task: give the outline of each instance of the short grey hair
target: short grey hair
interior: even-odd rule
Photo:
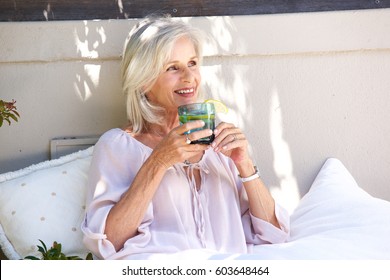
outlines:
[[[121,71],[123,92],[126,96],[126,103],[127,117],[133,133],[139,133],[143,131],[148,123],[154,123],[161,124],[164,117],[165,110],[148,102],[145,95],[148,92],[164,69],[162,68],[169,60],[174,43],[179,39],[183,37],[187,37],[192,41],[200,64],[202,57],[202,52],[203,34],[199,29],[195,28],[181,20],[172,18],[168,16],[160,17],[155,17],[151,16],[142,20],[131,30],[125,43],[121,65]]]

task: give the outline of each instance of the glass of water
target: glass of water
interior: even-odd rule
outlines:
[[[208,129],[215,130],[215,109],[214,104],[210,103],[192,103],[184,105],[178,107],[178,112],[180,124],[183,124],[190,121],[201,120],[206,124],[202,128],[198,128],[185,132],[185,135],[198,130]],[[214,138],[214,134],[191,142],[191,144],[209,144],[213,142]]]

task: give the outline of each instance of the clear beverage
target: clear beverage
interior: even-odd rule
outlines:
[[[215,130],[215,109],[213,103],[193,103],[191,104],[183,105],[178,107],[178,111],[180,124],[183,124],[190,121],[201,120],[206,124],[201,128],[190,130],[184,133],[187,134],[199,130],[208,129]],[[213,142],[214,138],[214,134],[191,142],[191,144],[209,144]]]

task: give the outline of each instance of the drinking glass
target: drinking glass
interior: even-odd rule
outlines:
[[[215,128],[215,111],[214,104],[210,103],[193,103],[184,105],[178,107],[178,111],[180,124],[183,124],[190,121],[201,120],[206,124],[203,127],[190,130],[184,133],[188,134],[195,131],[206,129],[210,129],[213,131]],[[214,134],[191,142],[191,144],[210,144],[214,139]]]

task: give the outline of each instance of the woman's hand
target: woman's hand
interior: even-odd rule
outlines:
[[[248,152],[248,142],[245,136],[241,130],[233,125],[229,123],[221,122],[214,131],[215,139],[211,145],[215,152],[220,152],[229,157],[233,160],[236,165],[242,162],[250,160]]]
[[[208,129],[196,131],[189,134],[183,134],[186,132],[193,129],[200,128],[204,126],[204,121],[191,121],[175,128],[170,131],[168,135],[164,137],[160,143],[156,146],[151,156],[155,160],[159,163],[163,165],[167,168],[179,162],[183,162],[199,154],[210,147],[209,145],[199,144],[190,144],[190,141],[193,141],[212,135],[213,131]]]
[[[248,147],[248,142],[245,136],[240,129],[231,124],[222,122],[214,129],[215,139],[211,145],[216,152],[220,152],[231,158],[234,162],[240,175],[245,178],[253,175],[255,171],[252,160],[249,158]],[[260,178],[255,178],[257,179],[243,182],[248,197],[250,213],[256,217],[271,223],[276,227],[281,228],[275,214],[275,202],[268,190]]]

